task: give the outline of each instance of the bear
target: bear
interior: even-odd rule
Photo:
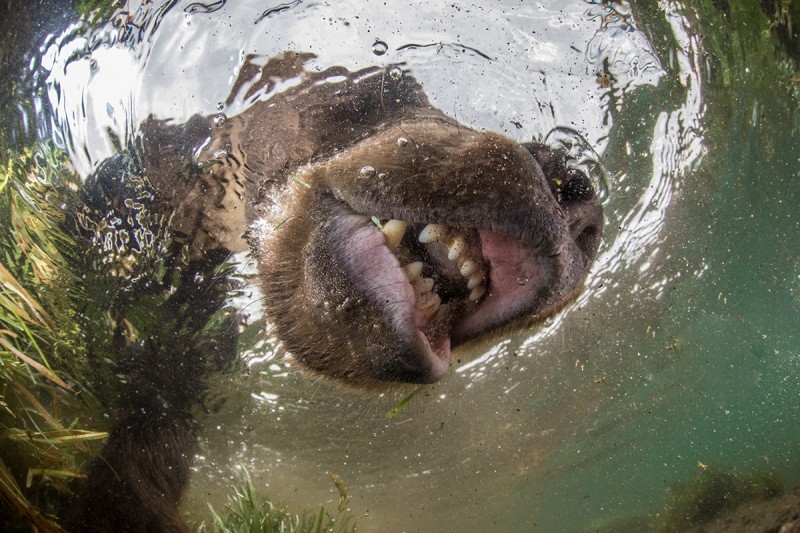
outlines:
[[[590,178],[573,166],[567,154],[539,143],[519,143],[501,135],[464,126],[431,105],[420,84],[400,67],[373,67],[351,72],[339,66],[316,72],[305,67],[313,54],[286,51],[260,65],[248,55],[226,103],[244,102],[244,111],[234,116],[195,116],[182,125],[150,117],[142,124],[136,159],[161,211],[169,214],[172,237],[186,252],[188,272],[204,273],[233,252],[248,252],[255,258],[270,331],[302,372],[347,386],[374,392],[401,384],[432,384],[447,375],[453,348],[499,331],[530,327],[556,314],[579,295],[600,243],[604,215]],[[64,517],[68,530],[186,531],[178,506],[188,478],[198,427],[192,408],[202,394],[202,365],[192,364],[192,347],[162,345],[130,358],[139,366],[125,369],[127,387],[120,397],[118,421]],[[213,309],[217,303],[202,282],[195,287],[185,285],[171,299],[177,305]],[[105,170],[101,167],[94,181],[101,183]]]

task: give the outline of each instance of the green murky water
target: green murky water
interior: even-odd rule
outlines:
[[[138,126],[149,114],[182,122],[194,113],[236,115],[244,104],[221,108],[245,54],[272,56],[286,49],[317,53],[309,68],[405,64],[436,105],[465,124],[506,134],[520,142],[543,137],[554,143],[584,138],[604,163],[606,224],[601,253],[580,300],[542,328],[494,340],[461,353],[448,378],[418,395],[390,421],[385,416],[398,401],[396,396],[368,397],[304,378],[293,371],[264,332],[255,286],[231,295],[229,305],[247,314],[248,325],[237,349],[249,372],[216,377],[212,396],[227,400],[203,419],[204,431],[185,510],[192,521],[207,519],[206,501],[220,508],[241,464],[249,469],[257,486],[293,507],[337,503],[339,495],[326,472],[342,477],[361,531],[548,531],[589,530],[662,510],[668,491],[709,466],[747,472],[775,472],[787,487],[800,481],[800,43],[787,37],[799,7],[788,1],[775,13],[755,0],[615,3],[557,0],[532,2],[431,3],[293,2],[267,9],[262,3],[129,2],[95,22],[49,11],[4,14],[28,47],[22,52],[3,42],[4,68],[19,67],[22,79],[7,84],[2,141],[9,159],[29,145],[53,143],[63,151],[83,184],[102,161],[136,140]],[[84,298],[103,304],[104,292],[86,285]]]

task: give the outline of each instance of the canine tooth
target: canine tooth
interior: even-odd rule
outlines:
[[[438,224],[428,224],[420,233],[418,238],[419,242],[424,243],[441,242],[447,233],[446,226]]]
[[[384,224],[381,230],[384,233],[386,245],[392,252],[398,248],[407,228],[407,223],[400,220],[392,219]]]
[[[476,302],[484,295],[486,291],[486,287],[483,285],[479,285],[472,290],[468,300]]]
[[[422,294],[431,292],[433,288],[434,284],[434,280],[430,278],[422,278],[415,281],[413,285],[414,285],[415,290],[418,294]]]
[[[469,279],[467,284],[467,288],[471,290],[473,289],[482,283],[484,278],[484,271],[480,270],[480,271],[474,273]]]
[[[412,283],[420,277],[422,272],[423,264],[422,262],[412,262],[414,263],[407,264],[402,267],[404,270],[407,276]]]
[[[450,242],[449,247],[448,258],[451,260],[455,260],[462,255],[462,254],[466,249],[466,241],[464,237],[459,235]]]
[[[462,264],[460,268],[460,272],[462,276],[468,278],[478,270],[478,266],[476,262],[470,259],[466,259]]]

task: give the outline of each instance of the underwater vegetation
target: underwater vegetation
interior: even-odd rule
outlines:
[[[290,512],[280,506],[273,504],[268,497],[260,493],[254,488],[248,472],[243,470],[240,485],[234,488],[234,494],[230,496],[223,512],[219,515],[212,507],[213,525],[208,528],[204,525],[199,528],[198,532],[231,533],[321,533],[325,532],[338,533],[355,533],[356,527],[353,517],[345,511],[347,503],[346,492],[340,488],[340,500],[337,515],[331,515],[323,506],[318,510],[307,510],[298,515]],[[341,486],[335,476],[331,476],[337,486]]]
[[[59,199],[60,195],[52,185],[56,175],[70,175],[63,154],[50,147],[44,146],[37,150],[28,150],[3,162],[0,168],[0,224],[9,230],[0,234],[0,443],[0,498],[6,502],[5,513],[13,509],[20,519],[45,531],[59,529],[47,516],[56,513],[69,491],[69,482],[80,474],[79,454],[88,451],[88,443],[105,438],[105,432],[87,428],[80,419],[68,416],[92,401],[89,394],[78,400],[77,393],[82,390],[66,369],[69,361],[79,361],[81,348],[74,308],[68,303],[77,290],[74,275],[68,266],[75,243],[58,227],[65,217]]]
[[[785,518],[783,510],[786,505],[779,497],[784,493],[782,483],[775,473],[762,471],[744,472],[712,465],[704,465],[702,469],[685,482],[669,488],[665,503],[659,511],[651,514],[642,512],[629,514],[587,530],[597,533],[631,531],[662,533],[722,531],[744,531],[746,525],[750,527],[747,531],[757,532],[778,531],[767,524],[781,524],[793,522],[791,516]]]
[[[691,527],[705,523],[746,502],[770,499],[781,494],[783,490],[782,484],[774,474],[761,472],[742,473],[713,466],[709,466],[692,477],[689,481],[670,490],[663,510],[655,521],[652,530],[657,533],[665,533],[679,531],[685,531]]]

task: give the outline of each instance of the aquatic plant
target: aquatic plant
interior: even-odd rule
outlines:
[[[62,231],[64,195],[53,183],[68,184],[72,175],[64,154],[44,143],[39,149],[29,149],[0,163],[0,225],[8,230],[0,233],[0,441],[0,498],[13,510],[21,521],[44,531],[55,531],[60,529],[47,515],[55,514],[68,490],[68,482],[80,475],[79,453],[88,451],[87,443],[104,438],[106,433],[86,428],[78,418],[63,422],[81,404],[74,394],[82,390],[64,369],[66,360],[81,360],[74,309],[65,296],[79,293],[74,276],[68,267],[73,241]]]
[[[772,498],[782,493],[782,484],[773,473],[758,472],[744,473],[713,466],[709,466],[695,475],[686,483],[673,488],[669,492],[664,509],[654,522],[652,530],[659,533],[683,531],[692,526],[704,523],[715,518],[725,511],[735,508],[745,502]]]
[[[117,8],[124,7],[127,3],[123,0],[80,0],[75,7],[76,11],[85,18],[93,22],[107,19]]]
[[[242,469],[242,479],[240,485],[234,488],[234,495],[229,497],[224,511],[219,515],[209,504],[213,517],[213,524],[209,529],[203,524],[198,530],[202,532],[209,531],[216,533],[311,533],[334,532],[339,533],[356,532],[356,527],[353,518],[344,508],[347,500],[345,495],[341,500],[337,514],[333,515],[323,507],[318,510],[307,510],[298,515],[290,512],[281,506],[273,504],[268,497],[258,492],[253,486],[248,470]],[[340,483],[336,482],[337,478],[332,476],[341,493]]]

